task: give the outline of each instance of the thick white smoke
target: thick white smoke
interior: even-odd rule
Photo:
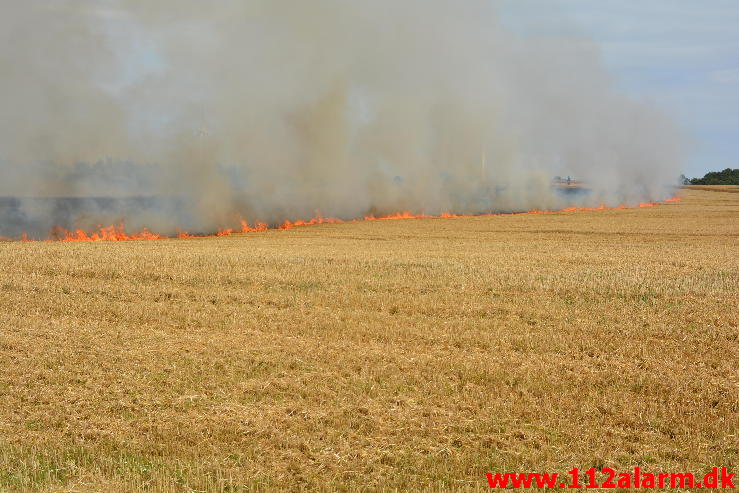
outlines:
[[[0,1],[0,174],[0,195],[19,197],[129,197],[107,208],[102,200],[81,201],[61,216],[53,214],[56,205],[23,198],[11,224],[0,211],[0,235],[13,228],[44,229],[54,220],[84,226],[123,216],[132,228],[146,226],[166,233],[178,226],[205,232],[232,225],[237,213],[249,220],[277,221],[322,215],[346,218],[400,210],[468,213],[566,206],[574,201],[607,205],[664,198],[680,167],[679,139],[672,125],[658,110],[621,94],[613,86],[592,45],[572,38],[535,40],[512,33],[498,22],[494,0],[221,0],[213,3],[194,0],[63,0],[51,2]],[[571,176],[588,183],[590,194],[564,197],[550,187],[553,175]]]

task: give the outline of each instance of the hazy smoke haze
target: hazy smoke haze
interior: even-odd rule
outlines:
[[[108,208],[98,200],[84,201],[60,215],[56,203],[21,199],[11,219],[0,211],[0,234],[14,234],[20,227],[45,232],[55,221],[66,227],[94,225],[123,218],[131,228],[148,227],[167,234],[177,227],[206,232],[233,225],[237,214],[248,220],[278,221],[322,215],[346,218],[393,211],[470,213],[559,207],[579,203],[612,205],[665,198],[680,169],[680,137],[668,118],[653,106],[621,95],[601,66],[595,46],[573,34],[556,39],[525,38],[506,29],[496,18],[497,3],[489,0],[309,0],[222,0],[214,3],[191,0],[28,1],[0,0],[0,197],[127,197]],[[563,197],[550,188],[554,175],[578,177],[593,189],[587,196]]]

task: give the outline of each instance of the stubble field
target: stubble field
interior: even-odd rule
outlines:
[[[482,218],[406,220],[327,225],[209,239],[89,243],[0,243],[0,491],[37,491],[485,490],[485,471],[567,471],[574,466],[704,473],[713,465],[739,467],[739,194],[686,190],[682,202],[638,209]]]

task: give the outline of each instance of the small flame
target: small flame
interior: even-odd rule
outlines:
[[[98,230],[89,234],[85,231],[81,229],[70,231],[60,227],[56,227],[52,229],[50,239],[61,241],[123,241],[142,240],[161,239],[166,237],[152,233],[145,228],[137,233],[130,235],[126,233],[122,222],[117,225],[113,225],[105,227],[98,225]],[[27,234],[23,233],[21,237],[21,241],[30,241]]]

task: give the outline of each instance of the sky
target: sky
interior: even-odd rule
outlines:
[[[739,167],[739,0],[504,0],[503,17],[504,23],[529,35],[572,35],[574,25],[578,36],[591,40],[599,49],[603,62],[613,76],[620,89],[635,97],[655,104],[674,117],[685,136],[686,147],[685,174],[690,177],[702,176],[708,171]]]

